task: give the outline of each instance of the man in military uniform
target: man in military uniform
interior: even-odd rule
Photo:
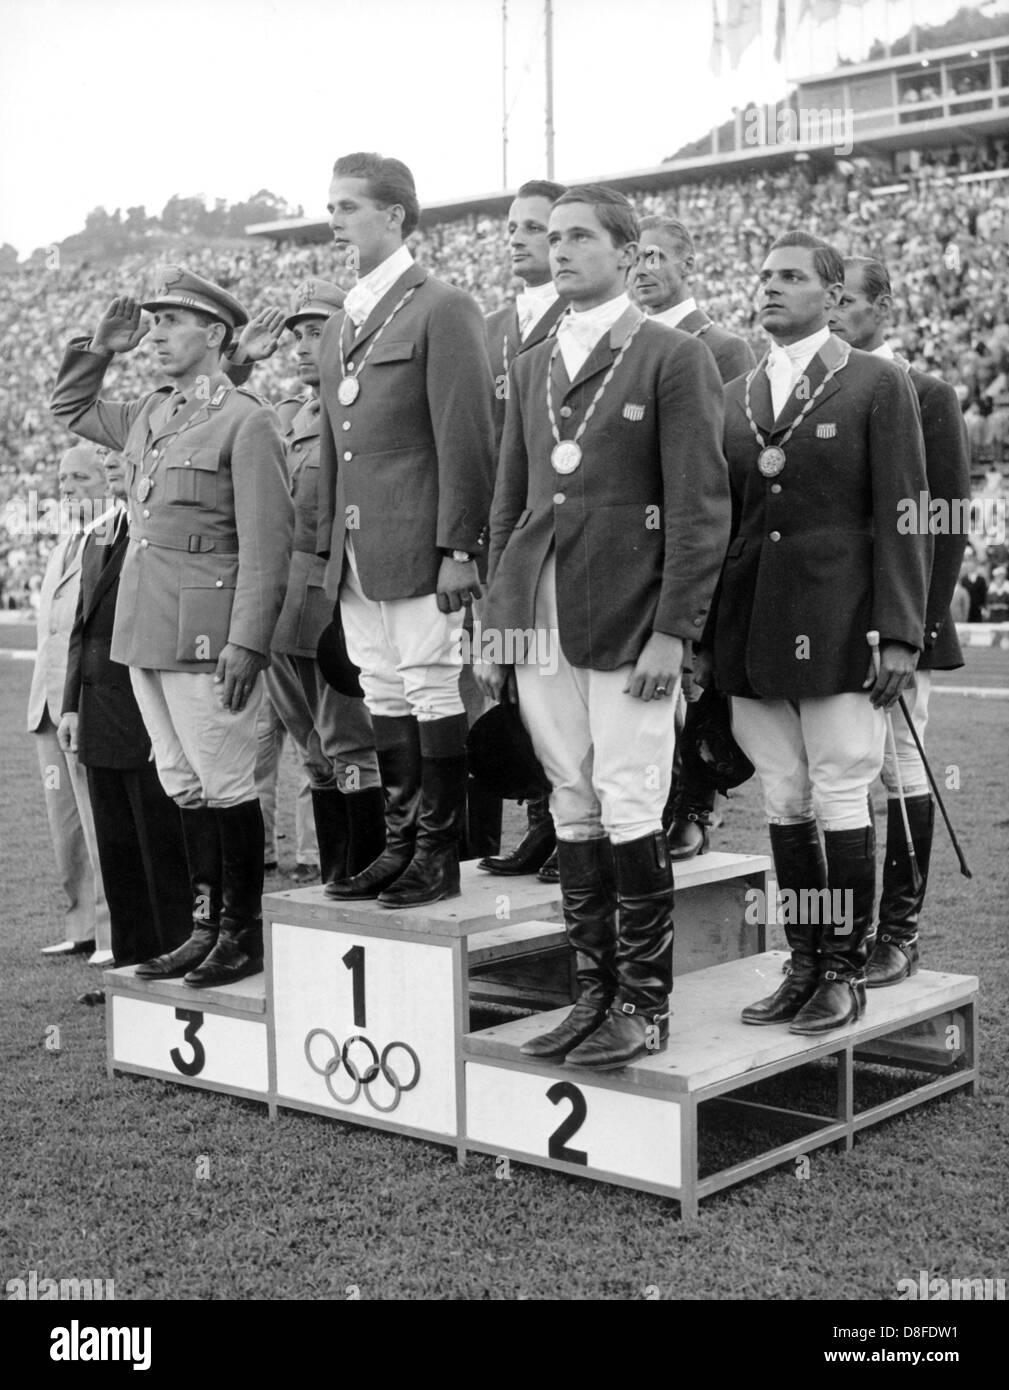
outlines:
[[[154,977],[186,974],[186,982],[200,987],[235,980],[262,968],[263,821],[255,791],[256,721],[273,632],[281,609],[289,565],[293,516],[277,414],[249,392],[233,386],[221,370],[221,354],[248,316],[238,301],[218,286],[180,267],[167,267],[154,294],[142,305],[129,296],[118,297],[106,310],[92,338],[71,342],[61,364],[51,410],[74,432],[126,455],[131,540],[123,563],[110,658],[127,665],[163,786],[180,806],[195,902],[193,935],[181,947],[140,967],[138,973]],[[125,404],[99,398],[112,355],[132,351],[146,335],[168,384]],[[142,321],[142,309],[153,313],[153,328]]]
[[[695,250],[691,233],[679,219],[651,215],[642,219],[638,261],[632,277],[633,296],[654,321],[687,332],[700,339],[713,355],[724,385],[754,367],[754,355],[745,340],[714,323],[694,299],[691,282],[695,267]],[[718,792],[708,783],[683,773],[678,752],[674,762],[671,793],[663,818],[669,841],[671,859],[679,861],[707,851],[709,832]],[[687,721],[693,716],[688,705]]]
[[[285,327],[293,336],[298,373],[307,390],[304,394],[284,400],[277,406],[286,445],[295,521],[291,567],[284,604],[273,636],[271,662],[265,676],[267,691],[309,777],[323,884],[339,881],[362,870],[381,853],[384,843],[383,803],[370,718],[362,700],[338,692],[325,681],[316,658],[320,636],[333,618],[333,602],[324,591],[325,562],[317,552],[319,453],[318,350],[326,320],[344,305],[344,293],[337,284],[312,278],[297,288],[287,318],[278,312],[257,315],[240,337],[233,363],[254,362],[272,354]]]
[[[531,180],[520,186],[508,212],[507,230],[512,272],[524,284],[515,301],[486,317],[488,348],[494,380],[494,419],[496,452],[500,450],[509,385],[511,364],[520,353],[536,345],[550,334],[567,305],[559,296],[552,279],[547,238],[549,215],[554,202],[566,191],[564,186],[547,180]],[[511,854],[489,856],[479,861],[478,868],[495,874],[510,875],[539,871],[539,877],[550,882],[557,882],[554,828],[547,797],[531,800],[527,805],[527,834]]]
[[[335,243],[354,252],[360,279],[325,327],[320,354],[320,416],[319,552],[328,556],[327,591],[338,597],[349,656],[357,666],[373,725],[385,799],[387,847],[369,868],[325,890],[338,899],[375,898],[390,908],[430,903],[459,892],[458,858],[465,814],[467,721],[459,691],[461,609],[482,593],[476,560],[487,522],[493,475],[492,386],[481,313],[469,295],[430,276],[414,262],[405,241],[420,220],[412,174],[401,161],[359,152],[335,162],[328,207]]]
[[[714,643],[714,679],[731,698],[733,733],[760,777],[779,889],[795,891],[797,905],[830,902],[830,911],[798,911],[784,923],[791,952],[790,972],[776,993],[743,1009],[743,1022],[756,1025],[788,1023],[792,1032],[815,1036],[856,1021],[865,1010],[865,967],[875,894],[875,843],[867,794],[883,763],[884,711],[908,685],[922,647],[931,544],[930,537],[900,533],[900,500],[919,496],[926,484],[917,402],[904,374],[896,365],[855,350],[831,335],[827,324],[841,294],[845,267],[836,249],[798,231],[775,241],[760,272],[760,322],[774,342],[763,362],[725,389],[725,449],[733,495],[733,529],[704,646]],[[872,674],[866,633],[880,633],[880,673]],[[708,665],[703,650],[695,653],[695,674]]]
[[[896,363],[906,372],[919,402],[930,504],[945,505],[948,517],[960,516],[956,503],[970,498],[970,459],[967,435],[956,391],[940,378],[916,370],[886,344],[885,333],[894,300],[888,272],[883,262],[863,257],[846,258],[844,290],[830,320],[833,333],[856,348]],[[932,844],[935,809],[923,763],[902,714],[896,716],[893,725],[900,778],[920,879],[916,888],[899,801],[897,771],[888,739],[885,746],[882,778],[888,794],[886,848],[876,941],[865,972],[868,988],[897,984],[918,970],[918,920],[924,899]],[[924,741],[932,670],[952,670],[964,665],[955,624],[949,613],[967,538],[948,522],[935,530],[933,559],[925,617],[924,647],[904,699],[920,739]],[[912,498],[917,512],[922,499]]]

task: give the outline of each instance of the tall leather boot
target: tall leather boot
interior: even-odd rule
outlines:
[[[384,799],[385,847],[372,862],[346,879],[327,884],[324,890],[327,896],[341,901],[373,899],[397,880],[411,862],[413,856],[421,789],[421,757],[418,724],[414,715],[371,717]]]
[[[843,920],[820,928],[819,978],[815,991],[790,1023],[790,1031],[804,1035],[819,1035],[857,1021],[864,1013],[866,1000],[864,971],[868,952],[867,939],[872,926],[875,889],[875,835],[872,826],[852,830],[826,831],[824,837],[831,902],[844,903]]]
[[[416,825],[416,840],[412,860],[400,877],[378,895],[378,901],[386,908],[404,908],[425,905],[460,894],[459,857],[465,822],[467,777],[466,736],[468,727],[466,715],[460,715],[419,722],[421,761],[421,793]]]
[[[500,875],[534,874],[542,868],[555,849],[556,841],[554,825],[549,808],[549,798],[545,796],[527,802],[527,832],[517,848],[507,855],[490,857],[480,860],[477,866],[481,870]]]
[[[358,791],[345,793],[345,799],[350,839],[347,871],[349,875],[360,873],[383,853],[386,842],[386,827],[383,789],[379,786]]]
[[[717,794],[715,789],[684,776],[680,781],[672,806],[672,814],[667,836],[671,859],[677,862],[686,860],[706,852],[709,846],[709,831]]]
[[[229,984],[261,971],[263,966],[262,910],[264,829],[259,797],[234,806],[216,809],[222,854],[222,892],[220,930],[213,950],[200,966],[185,976],[185,983],[195,988]]]
[[[668,1038],[669,998],[673,985],[674,887],[671,862],[664,832],[660,829],[636,840],[611,845],[616,873],[619,930],[616,956],[617,994],[600,1026],[566,1057],[567,1065],[599,1071],[617,1070],[645,1053],[663,1051]]]
[[[818,982],[818,946],[821,928],[819,924],[800,920],[806,913],[799,911],[803,890],[821,891],[827,887],[827,867],[815,819],[793,825],[769,825],[773,861],[779,890],[795,892],[797,906],[794,913],[786,909],[784,928],[791,955],[786,971],[786,978],[773,994],[745,1007],[740,1015],[746,1024],[767,1025],[790,1021],[812,996]]]
[[[313,812],[320,862],[320,874],[323,885],[346,878],[348,873],[348,860],[350,837],[348,810],[345,795],[335,786],[320,789],[312,788],[311,793]]]
[[[599,1028],[616,993],[617,907],[616,881],[612,847],[606,836],[582,842],[557,841],[557,848],[564,918],[569,945],[575,953],[575,969],[580,991],[574,1007],[556,1028],[524,1043],[520,1050],[526,1056],[543,1059],[560,1059]]]
[[[918,920],[926,891],[934,827],[935,804],[930,794],[907,797],[905,803],[914,851],[921,877],[920,889],[914,887],[899,800],[889,799],[887,805],[887,835],[878,928],[875,945],[869,958],[866,971],[867,988],[877,988],[896,984],[916,973],[919,965]]]
[[[467,781],[466,804],[466,832],[461,857],[466,860],[483,858],[499,855],[503,809],[502,799],[494,794],[478,779],[469,776]]]
[[[217,941],[220,923],[222,876],[222,848],[216,813],[208,807],[179,808],[186,851],[193,902],[193,924],[191,936],[174,950],[138,965],[136,971],[137,977],[157,979],[176,978],[195,968],[210,955]]]

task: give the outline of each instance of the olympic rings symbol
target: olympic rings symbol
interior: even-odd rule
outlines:
[[[341,1046],[331,1033],[321,1028],[315,1028],[307,1034],[304,1046],[306,1060],[313,1071],[322,1076],[333,1099],[339,1104],[348,1106],[355,1103],[363,1090],[367,1101],[377,1112],[388,1113],[396,1109],[403,1094],[415,1088],[420,1080],[421,1066],[418,1056],[410,1045],[397,1041],[386,1044],[380,1055],[373,1043],[363,1034],[354,1034]],[[391,1052],[398,1048],[405,1052],[413,1064],[414,1076],[407,1084],[403,1082],[388,1061]],[[380,1074],[393,1091],[392,1104],[381,1105],[373,1096],[370,1087]],[[326,1038],[332,1049],[332,1057],[322,1066],[318,1065],[312,1055],[312,1042],[319,1036]],[[349,1054],[355,1044],[362,1044],[371,1053],[371,1062],[362,1074]],[[340,1095],[333,1085],[333,1078],[342,1066],[354,1084],[350,1095]]]

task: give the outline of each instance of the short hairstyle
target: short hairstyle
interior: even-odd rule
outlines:
[[[372,152],[356,152],[338,158],[333,167],[333,174],[342,177],[359,177],[367,180],[369,197],[382,209],[398,204],[404,207],[404,218],[402,229],[404,239],[412,234],[419,222],[420,209],[412,173],[402,161]]]
[[[883,262],[872,257],[853,256],[844,258],[845,269],[860,269],[863,290],[870,302],[874,302],[882,295],[892,296],[892,288],[887,268]]]
[[[205,328],[214,323],[220,323],[224,328],[224,335],[219,346],[219,350],[222,355],[226,353],[231,344],[234,335],[231,326],[224,320],[203,310],[191,310],[198,323]]]
[[[814,268],[823,285],[827,286],[844,283],[844,262],[839,252],[833,247],[821,239],[801,231],[792,231],[779,236],[770,247],[770,251],[791,247],[813,250]]]
[[[650,230],[661,231],[673,241],[681,255],[693,255],[695,250],[692,236],[684,224],[677,219],[656,214],[651,214],[641,219],[640,224],[641,231]]]
[[[547,180],[531,180],[522,184],[515,193],[515,198],[523,198],[542,197],[554,203],[568,191],[566,186]]]
[[[614,188],[601,184],[586,184],[569,188],[555,203],[554,207],[574,203],[582,203],[593,207],[600,223],[609,234],[614,245],[619,248],[638,240],[640,233],[638,218],[631,203],[624,195]]]

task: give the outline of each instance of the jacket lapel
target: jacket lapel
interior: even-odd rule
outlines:
[[[632,330],[645,315],[632,303],[611,328],[608,334],[604,334],[578,372],[568,388],[569,393],[597,374],[609,368]]]
[[[518,350],[523,351],[527,350],[543,340],[550,335],[566,308],[566,301],[558,298],[534,325],[527,339],[522,341]],[[516,316],[516,338],[517,336],[517,314]]]
[[[701,308],[694,308],[677,326],[683,331],[695,335],[702,329],[709,327],[712,321]]]
[[[82,575],[82,587],[84,594],[83,616],[85,621],[90,617],[112,584],[118,580],[127,541],[126,514],[124,510],[118,514],[113,535],[107,546],[111,547],[106,555],[106,546],[98,543],[97,536],[92,536],[87,544],[84,565],[85,571]]]
[[[427,270],[416,263],[399,278],[379,301],[365,320],[347,348],[348,357],[352,355],[380,328],[399,301],[408,290],[422,284],[428,277]],[[341,331],[346,331],[341,324]]]
[[[805,415],[807,419],[828,400],[841,387],[836,374],[823,387],[824,380],[831,371],[838,372],[847,364],[850,347],[832,334],[818,352],[798,379],[791,395],[773,426],[774,434],[787,429],[809,403],[822,385],[821,393]]]
[[[179,412],[168,421],[162,420],[156,424],[152,418],[149,427],[152,431],[151,442],[156,443],[165,438],[173,437],[205,418],[213,403],[220,404],[222,389],[228,392],[233,389],[232,384],[223,373],[217,373],[210,380],[209,386],[195,392],[186,401]]]
[[[747,387],[751,412],[758,429],[765,435],[771,432],[774,420],[770,383],[766,371],[768,356],[767,353],[747,377]]]

